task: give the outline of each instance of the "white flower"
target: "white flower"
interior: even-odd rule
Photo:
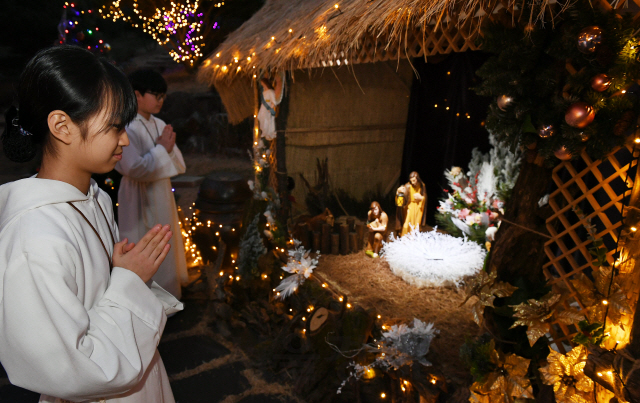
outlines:
[[[268,194],[264,191],[262,191],[261,194],[262,199],[267,200],[268,198]]]
[[[251,190],[253,191],[255,186],[253,180],[248,180],[248,182],[247,182],[250,189]]]
[[[498,229],[498,227],[489,227],[485,232],[486,237],[487,241],[489,241],[491,242],[495,240],[495,235]]]
[[[451,175],[455,178],[456,177],[462,173],[462,169],[459,167],[454,166],[450,171]]]
[[[271,225],[275,224],[275,220],[271,211],[270,210],[266,210],[268,211],[265,211],[264,215],[267,219],[267,222]]]

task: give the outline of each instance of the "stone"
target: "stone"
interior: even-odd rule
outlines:
[[[228,304],[224,303],[216,303],[215,306],[215,312],[217,316],[227,321],[231,319],[232,313],[232,309]]]
[[[171,386],[177,403],[201,403],[220,402],[227,396],[242,393],[250,387],[248,380],[241,373],[246,367],[240,363],[233,363],[209,370],[187,378],[172,382]]]
[[[196,335],[177,339],[167,342],[161,343],[158,348],[166,368],[168,374],[173,375],[188,369],[192,369],[201,365],[214,359],[223,357],[229,354],[229,350],[208,336]]]

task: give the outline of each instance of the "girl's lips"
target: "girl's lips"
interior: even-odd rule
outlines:
[[[118,154],[114,154],[114,158],[118,160],[121,160],[122,158],[122,153]]]

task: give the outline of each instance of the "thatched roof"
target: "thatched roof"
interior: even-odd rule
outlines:
[[[238,74],[251,76],[255,71],[284,70],[373,61],[380,59],[376,53],[393,53],[393,57],[415,57],[415,50],[411,46],[421,47],[430,34],[455,25],[456,31],[450,38],[440,36],[433,41],[437,53],[466,50],[473,43],[473,37],[478,33],[478,21],[487,14],[485,10],[493,11],[502,7],[502,3],[494,0],[275,0],[267,0],[265,5],[250,19],[228,37],[204,62],[200,70],[200,78],[207,81],[228,81]],[[451,49],[449,39],[460,42]]]
[[[222,43],[201,65],[198,75],[200,80],[215,85],[221,95],[231,122],[238,122],[253,113],[250,108],[251,78],[265,71],[286,71],[304,68],[341,66],[403,58],[414,58],[477,49],[475,42],[484,18],[513,22],[522,1],[536,1],[536,13],[522,17],[530,22],[547,19],[554,21],[549,12],[560,13],[574,1],[570,0],[551,8],[556,0],[319,0],[266,0],[265,5]],[[592,1],[610,7],[606,0]]]

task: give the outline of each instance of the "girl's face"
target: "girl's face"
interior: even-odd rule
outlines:
[[[81,165],[80,168],[91,173],[106,173],[114,169],[116,165],[122,158],[123,147],[129,145],[129,140],[125,129],[119,129],[114,126],[108,126],[106,120],[106,115],[103,111],[88,121],[86,127],[87,135],[85,140],[77,143],[78,161]]]

